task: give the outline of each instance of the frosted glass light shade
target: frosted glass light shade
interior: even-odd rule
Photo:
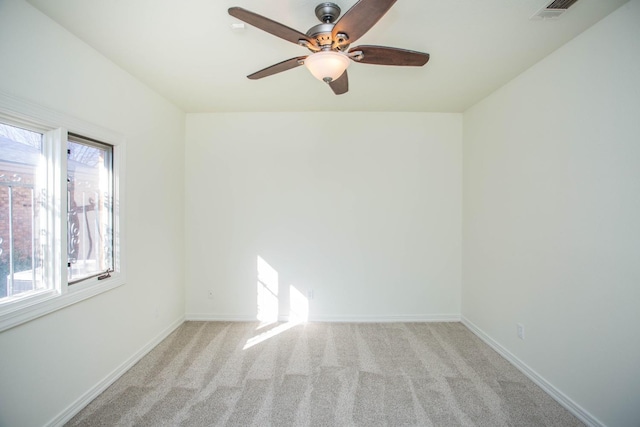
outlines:
[[[335,80],[341,76],[349,65],[350,61],[349,57],[341,53],[333,51],[321,51],[309,55],[305,60],[305,65],[309,70],[313,76],[322,81],[329,82]]]

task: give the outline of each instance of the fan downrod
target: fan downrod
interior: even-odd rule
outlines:
[[[333,23],[340,16],[341,10],[337,4],[330,2],[324,2],[315,7],[315,14],[318,19],[323,23]]]

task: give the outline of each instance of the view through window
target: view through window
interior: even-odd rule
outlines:
[[[43,261],[42,257],[44,241],[41,230],[43,220],[40,207],[42,203],[42,192],[38,190],[38,183],[44,179],[43,144],[43,134],[0,123],[0,301],[24,294],[44,289],[47,285],[43,279]]]
[[[67,145],[67,158],[68,239],[68,279],[70,284],[89,277],[105,274],[113,269],[113,206],[112,147],[98,142],[71,135]]]

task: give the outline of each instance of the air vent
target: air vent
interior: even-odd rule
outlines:
[[[554,0],[545,8],[548,9],[562,9],[566,10],[567,9],[575,3],[578,1],[576,0]]]
[[[545,7],[539,10],[536,14],[530,18],[534,20],[541,19],[555,19],[562,15],[572,5],[578,1],[576,0],[554,0]]]

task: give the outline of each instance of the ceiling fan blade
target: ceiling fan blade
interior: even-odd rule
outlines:
[[[342,33],[348,35],[349,43],[353,43],[363,35],[380,20],[388,10],[392,7],[396,0],[359,0],[356,4],[347,11],[336,23],[332,31],[332,36],[335,38],[337,34]]]
[[[273,65],[251,74],[246,77],[253,80],[259,79],[273,75],[302,65],[301,61],[305,60],[307,56],[302,56],[289,59]]]
[[[339,78],[335,80],[330,82],[329,85],[333,91],[337,95],[345,94],[348,90],[348,75],[346,69],[343,74]]]
[[[362,59],[355,61],[361,63],[381,65],[406,66],[423,66],[428,62],[430,55],[425,53],[390,47],[365,45],[351,48],[348,53],[360,51],[363,53]]]
[[[229,14],[253,26],[271,34],[298,45],[298,40],[305,40],[313,45],[315,42],[305,34],[263,16],[239,7],[232,7],[227,10]]]

